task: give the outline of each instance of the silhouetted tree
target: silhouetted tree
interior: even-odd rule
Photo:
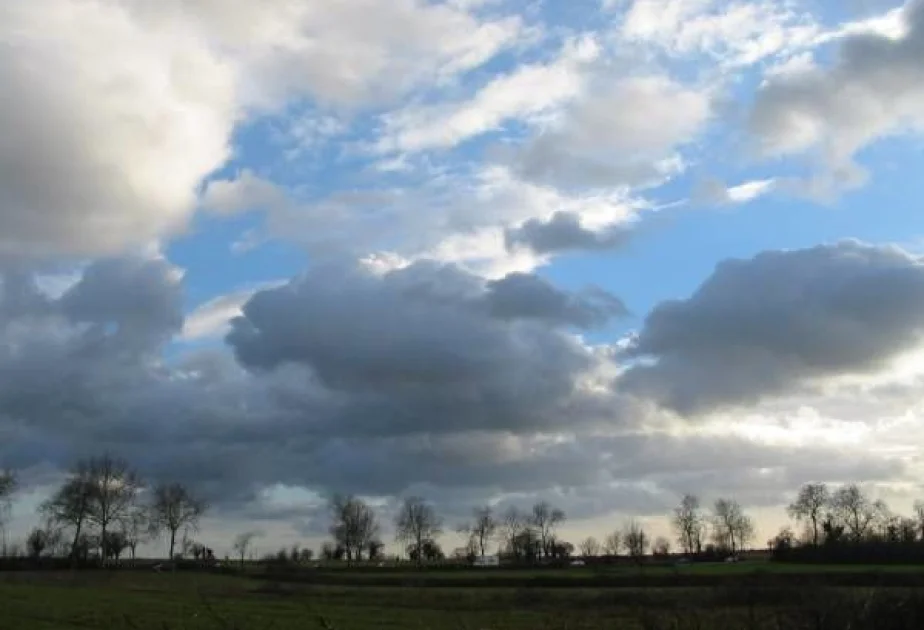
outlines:
[[[26,541],[26,545],[29,556],[36,559],[40,557],[45,550],[49,547],[49,543],[47,533],[43,528],[36,527],[29,534]]]
[[[122,530],[133,561],[135,559],[137,546],[146,539],[151,529],[147,511],[139,506],[135,506],[129,513],[122,525]]]
[[[516,559],[520,559],[520,547],[517,543],[523,533],[528,527],[528,518],[523,514],[514,506],[510,506],[503,514],[499,526],[500,534],[507,552]]]
[[[81,539],[84,534],[84,529],[88,521],[95,492],[95,483],[86,462],[79,462],[71,471],[62,486],[47,500],[38,508],[46,517],[59,526],[73,529],[73,536],[70,551],[71,558],[75,560],[86,559],[86,553],[82,554],[78,553],[78,543],[87,542],[87,538]]]
[[[360,559],[363,550],[367,547],[368,543],[378,535],[379,527],[373,510],[364,502],[357,497],[336,495],[330,501],[329,506],[331,517],[330,533],[338,544],[342,547],[349,562]]]
[[[258,534],[257,532],[251,531],[238,535],[233,544],[233,549],[240,559],[240,566],[243,570],[246,555],[251,545],[253,540]]]
[[[856,543],[866,537],[877,518],[885,508],[885,504],[881,502],[873,502],[861,489],[857,484],[848,484],[839,488],[832,494],[831,501],[832,514],[838,523],[843,527],[846,534]]]
[[[112,525],[119,523],[125,518],[134,505],[138,492],[142,486],[140,478],[124,459],[105,454],[99,457],[90,458],[86,463],[88,479],[91,485],[91,494],[87,520],[99,527],[99,538],[101,555],[106,559],[106,553],[102,546]]]
[[[733,500],[727,499],[718,499],[714,505],[712,519],[714,540],[718,547],[733,554],[742,549],[754,538],[754,525],[752,520],[744,514],[740,504]]]
[[[609,556],[618,556],[622,548],[622,543],[621,536],[619,531],[614,531],[607,535],[604,541],[603,546],[604,553]]]
[[[169,535],[168,558],[173,559],[177,532],[182,528],[196,530],[201,517],[207,508],[206,501],[196,497],[183,485],[179,483],[160,484],[154,489],[150,512],[150,529],[152,533],[165,532]]]
[[[543,555],[548,557],[550,549],[549,541],[554,537],[554,531],[560,524],[564,522],[566,517],[564,512],[560,509],[554,508],[546,501],[541,501],[533,506],[530,524],[534,527],[539,538],[540,546]]]
[[[641,559],[645,554],[649,544],[649,539],[641,524],[635,520],[631,520],[626,525],[623,531],[622,536],[623,544],[629,556],[637,561]]]
[[[17,487],[17,479],[15,474],[10,470],[0,471],[0,532],[3,536],[3,540],[5,545],[6,523],[11,510],[12,501],[12,497]]]
[[[101,545],[103,558],[119,560],[123,552],[129,546],[125,534],[121,531],[116,530],[114,531],[108,531],[105,536],[101,536]]]
[[[396,540],[407,543],[417,551],[421,550],[425,541],[432,541],[442,533],[442,521],[435,512],[434,508],[420,497],[410,497],[405,499],[395,518]],[[413,556],[418,564],[423,560],[426,554],[417,552]]]
[[[579,547],[581,554],[584,558],[590,558],[598,556],[600,552],[600,544],[597,539],[592,536],[586,538],[580,543]]]
[[[670,552],[670,541],[666,537],[660,536],[655,539],[655,540],[652,546],[652,553],[654,556],[663,557],[669,556]]]
[[[678,542],[685,554],[696,554],[701,552],[705,525],[705,519],[700,509],[699,499],[695,495],[685,494],[681,501],[681,505],[674,509],[672,520],[672,526],[676,534]]]
[[[493,539],[496,534],[498,527],[498,523],[493,514],[491,506],[484,506],[475,509],[473,512],[473,519],[471,523],[463,525],[459,531],[466,534],[474,541],[475,545],[476,553],[483,557],[486,555],[487,544]]]
[[[380,559],[382,556],[384,548],[384,544],[381,540],[373,539],[367,542],[366,549],[367,556],[370,561]]]
[[[816,547],[819,543],[819,537],[821,533],[821,525],[825,511],[830,504],[831,496],[826,485],[822,483],[807,483],[801,487],[795,501],[786,508],[790,516],[798,521],[805,522],[810,526],[812,534],[812,544]]]

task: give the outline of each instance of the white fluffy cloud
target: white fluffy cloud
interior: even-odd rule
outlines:
[[[0,7],[0,42],[8,52],[0,62],[0,91],[8,96],[0,114],[0,255],[34,256],[111,254],[182,230],[194,207],[201,180],[226,162],[235,125],[249,112],[278,109],[297,97],[349,108],[400,95],[425,80],[444,80],[478,66],[517,38],[521,25],[518,18],[477,19],[461,8],[412,0],[382,3],[365,0],[342,0],[329,5],[285,1],[260,3],[205,0],[157,2],[92,0],[48,4],[7,3]]]
[[[760,150],[766,157],[813,152],[820,163],[820,172],[805,184],[811,191],[822,194],[865,181],[864,171],[853,162],[854,155],[864,147],[879,139],[909,130],[920,132],[924,123],[924,72],[920,60],[924,54],[924,2],[916,0],[908,3],[901,14],[904,27],[901,34],[879,32],[872,29],[861,29],[842,36],[837,43],[837,57],[831,66],[811,67],[801,72],[792,72],[770,78],[760,91],[750,117],[750,129],[758,137]]]

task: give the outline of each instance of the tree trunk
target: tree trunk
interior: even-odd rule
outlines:
[[[171,529],[170,537],[170,541],[169,552],[168,560],[172,562],[174,558],[175,539],[176,533],[176,529]]]
[[[77,547],[81,531],[83,519],[82,518],[77,521],[74,538],[72,544],[71,549],[71,553],[72,565],[76,565],[77,559]]]

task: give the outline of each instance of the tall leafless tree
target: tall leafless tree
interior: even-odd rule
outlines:
[[[125,519],[135,504],[138,493],[143,485],[140,478],[125,460],[107,454],[102,456],[89,459],[85,465],[92,490],[88,520],[99,527],[101,548],[111,527]]]
[[[618,556],[622,548],[622,543],[620,531],[613,531],[606,536],[603,545],[604,554],[611,556]]]
[[[812,535],[812,544],[816,547],[819,543],[820,531],[826,509],[828,509],[831,497],[827,487],[824,483],[807,483],[801,487],[795,500],[788,506],[787,510],[790,516],[798,521],[807,523],[811,529]]]
[[[60,526],[69,528],[73,530],[73,535],[70,547],[70,556],[75,562],[80,555],[78,550],[88,522],[96,492],[96,487],[90,471],[86,462],[79,462],[69,474],[62,486],[47,500],[40,507],[40,511],[49,519]]]
[[[595,537],[591,536],[586,538],[580,543],[579,548],[581,555],[585,558],[592,558],[599,555],[601,547],[599,542]]]
[[[200,498],[194,496],[187,487],[179,483],[167,483],[159,485],[154,489],[150,509],[150,529],[152,533],[166,532],[169,537],[169,552],[168,559],[173,560],[177,533],[181,528],[196,530],[200,519],[207,508],[206,502]]]
[[[491,506],[483,506],[473,509],[473,520],[469,523],[465,524],[459,528],[460,533],[467,534],[472,542],[476,553],[480,553],[481,558],[485,556],[488,543],[495,537],[499,525],[493,514]]]
[[[872,501],[857,484],[848,484],[839,488],[832,493],[830,502],[833,515],[838,522],[843,526],[845,531],[854,541],[858,542],[868,535],[880,514],[887,510],[884,503]]]
[[[679,543],[684,553],[689,555],[699,553],[702,549],[702,542],[705,526],[705,520],[701,511],[698,496],[687,494],[682,497],[681,504],[674,511],[671,522]]]
[[[566,520],[565,514],[562,510],[552,507],[547,501],[541,501],[533,506],[530,522],[535,529],[538,536],[543,556],[548,557],[550,554],[550,544],[554,538],[554,532],[557,527]]]
[[[417,560],[418,564],[422,563],[424,543],[428,541],[434,541],[442,532],[442,520],[436,513],[433,506],[420,497],[408,497],[403,502],[395,518],[396,539],[405,543],[410,543],[414,551],[413,555]]]
[[[745,515],[739,503],[735,500],[719,498],[714,504],[712,517],[713,531],[713,536],[717,545],[729,551],[734,554],[743,549],[753,539],[755,530],[752,519]]]
[[[15,474],[11,470],[6,470],[0,473],[0,533],[3,539],[3,546],[6,547],[6,525],[11,509],[12,501],[12,497],[17,487],[17,479]]]
[[[638,521],[632,520],[625,525],[622,535],[623,544],[629,556],[637,561],[644,556],[649,545],[649,538],[642,525]]]
[[[137,546],[146,539],[147,534],[151,533],[151,527],[149,515],[149,511],[140,506],[135,506],[122,523],[122,531],[131,554],[131,559],[135,560]]]
[[[331,518],[330,532],[336,541],[345,551],[349,562],[361,559],[362,552],[379,533],[379,526],[374,512],[367,504],[357,497],[336,495],[329,501],[329,507]]]
[[[239,556],[241,569],[243,569],[246,555],[254,538],[258,536],[258,532],[251,531],[240,534],[236,537],[233,543],[232,548],[237,555]]]
[[[517,543],[518,539],[529,529],[529,518],[514,506],[510,506],[502,515],[498,525],[500,536],[508,552],[517,555],[519,547]]]

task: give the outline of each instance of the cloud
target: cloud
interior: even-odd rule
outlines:
[[[633,0],[621,20],[619,36],[626,41],[655,47],[672,57],[688,57],[692,55],[703,55],[713,58],[725,67],[748,66],[769,57],[784,54],[811,44],[820,31],[810,14],[797,12],[791,3],[784,0],[727,1],[717,0]]]
[[[651,75],[616,79],[602,78],[589,86],[583,98],[576,100],[550,128],[537,135],[516,153],[515,168],[520,175],[528,180],[549,183],[564,187],[615,187],[646,184],[661,179],[682,167],[674,153],[675,148],[693,139],[709,119],[711,108],[710,97],[707,91],[684,86],[664,76]]]
[[[516,273],[488,283],[487,301],[488,309],[493,315],[505,319],[537,319],[555,323],[569,324],[581,328],[591,328],[604,325],[613,317],[627,315],[626,306],[616,297],[600,289],[587,290],[580,294],[570,295],[556,288],[544,280],[532,274]]]
[[[816,380],[847,374],[873,373],[888,367],[890,362],[920,342],[924,327],[924,267],[918,259],[895,247],[880,247],[849,241],[801,250],[764,252],[748,260],[723,261],[689,299],[662,302],[647,317],[627,356],[643,360],[628,370],[619,387],[658,400],[663,405],[684,414],[704,413],[723,406],[753,404],[767,397],[784,394]]]
[[[0,10],[0,41],[15,52],[0,59],[0,92],[11,96],[0,112],[0,192],[0,253],[20,257],[111,254],[180,229],[194,205],[196,188],[201,179],[224,162],[229,154],[228,140],[236,117],[233,73],[194,35],[183,29],[172,33],[138,22],[125,5],[101,2],[64,2],[52,8],[26,3],[5,4]]]
[[[470,138],[496,130],[510,120],[523,121],[548,112],[580,94],[584,86],[584,73],[588,64],[596,58],[601,49],[590,36],[566,42],[558,58],[547,64],[521,65],[508,74],[493,79],[479,90],[470,100],[452,104],[444,104],[400,110],[385,117],[385,136],[378,142],[377,150],[385,152],[395,151],[404,152],[451,148]]]
[[[477,67],[516,40],[522,26],[518,17],[476,17],[460,7],[410,0],[382,3],[371,0],[345,0],[332,7],[293,2],[252,3],[209,0],[156,2],[62,1],[51,7],[20,3],[0,7],[0,43],[11,51],[0,62],[0,92],[13,96],[0,113],[0,256],[30,257],[115,255],[181,232],[194,209],[200,183],[230,158],[232,135],[242,121],[281,110],[292,100],[305,100],[335,108],[376,107],[428,81],[444,81]]]
[[[510,250],[520,247],[525,247],[538,254],[552,254],[567,251],[597,251],[613,249],[624,245],[629,238],[630,230],[623,225],[618,223],[599,230],[591,230],[583,226],[578,215],[571,212],[558,211],[547,222],[532,218],[515,228],[508,228],[505,232],[505,243]]]
[[[700,182],[693,195],[694,202],[719,205],[740,204],[747,203],[763,196],[780,187],[780,180],[772,179],[751,180],[734,186],[728,186],[719,180],[711,179]]]
[[[822,171],[805,183],[812,193],[826,195],[840,188],[865,182],[863,170],[852,161],[857,151],[879,139],[910,130],[920,131],[924,122],[924,70],[919,62],[924,52],[924,3],[916,0],[907,4],[904,10],[905,33],[900,36],[864,31],[839,37],[836,61],[829,67],[812,67],[805,71],[771,77],[758,93],[749,120],[750,131],[756,136],[761,154],[770,157],[811,152],[818,154]]]
[[[240,315],[242,306],[258,291],[276,287],[285,283],[278,281],[270,281],[254,287],[246,288],[213,298],[201,304],[186,316],[180,337],[185,341],[196,341],[208,339],[218,339],[224,337],[230,329],[230,321]]]

